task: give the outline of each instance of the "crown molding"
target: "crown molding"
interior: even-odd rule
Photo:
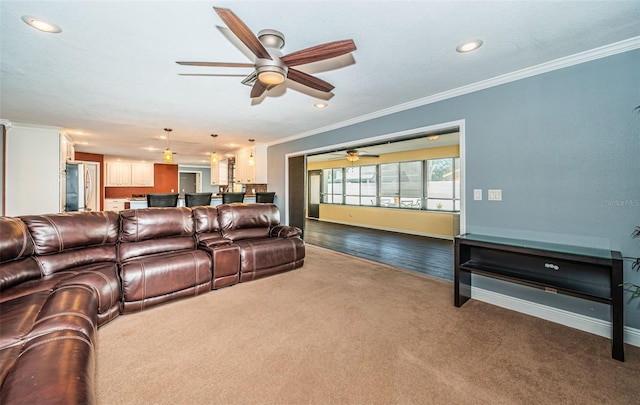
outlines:
[[[337,129],[363,122],[395,113],[445,100],[508,83],[595,60],[630,51],[640,49],[640,35],[628,39],[575,54],[495,77],[468,85],[408,102],[326,126],[287,137],[274,141],[268,144],[270,146],[288,142]]]

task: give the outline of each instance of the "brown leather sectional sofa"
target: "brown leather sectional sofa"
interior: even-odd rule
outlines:
[[[298,228],[280,225],[279,210],[274,204],[224,204],[217,207],[150,208],[115,212],[89,212],[0,218],[0,404],[64,403],[83,404],[95,403],[94,387],[96,330],[120,314],[143,310],[148,307],[180,298],[198,295],[218,288],[301,267],[305,256],[305,246]]]

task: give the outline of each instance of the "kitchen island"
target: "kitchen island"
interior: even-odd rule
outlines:
[[[146,199],[136,198],[128,199],[129,208],[134,209],[147,208],[147,203]],[[211,200],[211,206],[216,206],[222,204],[222,196],[213,196]],[[244,199],[244,203],[255,203],[255,195],[245,196]],[[183,196],[178,199],[178,206],[185,206],[185,200]]]

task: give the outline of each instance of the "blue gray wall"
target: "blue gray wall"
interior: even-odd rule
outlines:
[[[269,188],[281,195],[285,193],[285,154],[458,120],[465,120],[466,232],[495,234],[611,248],[628,257],[640,257],[640,240],[629,238],[635,226],[640,224],[640,115],[632,110],[640,104],[640,50],[634,50],[509,83],[293,141],[269,147]],[[581,314],[609,320],[608,306],[477,277],[473,285],[528,300],[554,306]],[[627,303],[625,317],[627,325],[640,329],[640,299]],[[503,202],[490,202],[485,199],[487,188],[503,189]],[[626,260],[624,279],[640,284],[640,275],[631,270],[631,260]],[[474,188],[482,188],[485,193],[484,201],[472,201]]]

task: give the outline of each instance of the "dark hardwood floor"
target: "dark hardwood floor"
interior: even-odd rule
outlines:
[[[307,243],[405,269],[422,273],[453,281],[454,253],[453,241],[371,229],[306,219],[305,224],[304,238]]]

